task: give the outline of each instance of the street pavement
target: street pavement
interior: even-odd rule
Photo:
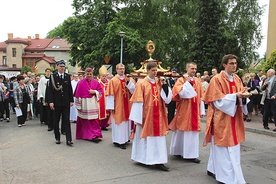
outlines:
[[[201,146],[204,134],[205,124],[203,119],[202,127],[203,129],[200,135],[200,164],[189,163],[170,155],[168,165],[171,171],[167,172],[160,171],[151,166],[145,166],[137,163],[131,160],[131,143],[128,144],[126,150],[119,149],[112,144],[111,128],[107,131],[103,131],[103,140],[98,144],[88,141],[75,139],[75,128],[76,124],[71,123],[74,144],[72,148],[65,145],[65,136],[62,136],[60,145],[56,145],[53,132],[48,132],[45,125],[41,126],[38,118],[26,122],[26,126],[18,128],[15,117],[12,113],[11,122],[0,122],[0,184],[88,184],[128,184],[126,183],[139,184],[171,183],[192,184],[216,184],[217,182],[211,177],[206,175],[206,170],[209,153],[209,146],[205,147]],[[246,181],[251,184],[276,184],[276,137],[276,132],[273,132],[274,125],[270,124],[271,130],[264,130],[262,124],[261,115],[257,116],[253,116],[251,122],[245,123],[246,127],[246,141],[241,144],[241,162],[244,175]],[[171,131],[167,137],[167,147],[169,148],[171,137]]]

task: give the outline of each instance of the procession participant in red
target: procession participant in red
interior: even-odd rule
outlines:
[[[148,165],[155,165],[159,169],[167,172],[169,168],[163,164],[168,162],[167,148],[166,145],[166,136],[168,132],[168,122],[165,103],[170,103],[172,96],[171,91],[165,83],[163,86],[163,83],[155,77],[157,73],[157,64],[154,62],[149,62],[147,65],[148,76],[144,79],[138,80],[135,91],[132,96],[130,100],[133,103],[131,108],[130,119],[134,121],[136,125],[135,128],[134,141],[133,139],[132,152],[131,159],[140,163]]]
[[[99,76],[98,81],[100,84],[103,90],[103,94],[99,100],[98,102],[99,108],[99,121],[101,128],[101,130],[107,131],[108,129],[106,128],[110,125],[108,123],[110,116],[110,111],[106,110],[106,96],[105,96],[108,85],[108,81],[106,77],[107,77],[108,73],[107,68],[104,66],[102,66],[99,70]]]
[[[126,143],[128,142],[131,131],[131,124],[129,120],[130,104],[129,100],[131,95],[135,89],[135,81],[131,78],[127,77],[124,73],[125,73],[125,66],[122,64],[117,64],[116,67],[117,75],[111,79],[107,88],[106,95],[107,95],[106,102],[106,109],[111,110],[112,137],[112,140],[114,144],[122,149],[126,149]]]
[[[197,163],[200,163],[199,156],[199,133],[201,130],[200,118],[205,114],[204,104],[201,99],[203,94],[203,90],[202,85],[199,79],[195,75],[197,70],[197,66],[195,62],[187,63],[186,68],[187,73],[183,77],[178,79],[174,86],[172,91],[173,95],[173,100],[175,100],[177,109],[176,114],[170,125],[170,129],[173,130],[172,138],[170,148],[170,154],[184,158],[185,160]]]
[[[206,128],[203,146],[206,146],[208,142],[211,142],[209,159],[207,169],[207,174],[213,177],[218,181],[224,183],[242,184],[246,183],[243,176],[240,160],[240,143],[245,140],[245,130],[243,118],[243,113],[247,115],[247,108],[246,104],[250,100],[241,100],[250,96],[250,94],[246,94],[241,80],[235,73],[237,66],[237,56],[230,54],[223,56],[222,64],[225,69],[211,79],[210,83],[203,97],[203,101],[208,105],[208,111],[206,121]]]

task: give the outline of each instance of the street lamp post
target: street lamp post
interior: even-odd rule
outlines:
[[[126,32],[120,31],[119,34],[121,38],[121,44],[120,57],[120,64],[122,64],[123,52],[123,40],[125,33]]]

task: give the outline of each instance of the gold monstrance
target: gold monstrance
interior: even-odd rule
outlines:
[[[157,66],[157,75],[160,76],[170,76],[171,74],[172,73],[168,70],[161,67],[162,62],[151,58],[155,50],[155,43],[154,45],[153,41],[149,40],[147,44],[146,45],[146,49],[149,54],[150,58],[149,59],[144,61],[140,63],[142,65],[140,69],[136,70],[136,68],[133,68],[134,72],[133,72],[130,74],[134,77],[143,77],[147,76],[147,72],[146,68],[149,61],[151,61],[156,62]]]

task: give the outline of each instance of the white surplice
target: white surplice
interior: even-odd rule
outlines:
[[[75,100],[76,100],[74,96],[74,102],[73,106],[70,107],[70,121],[77,121],[78,112],[75,106]],[[74,94],[78,81],[74,80],[71,81],[71,82],[73,93]]]
[[[173,155],[181,155],[183,158],[188,159],[198,158],[199,156],[199,132],[197,131],[186,131],[177,130],[173,131],[172,136],[170,147],[170,154]],[[197,96],[197,94],[191,84],[187,81],[183,84],[183,89],[179,92],[179,97],[189,99]],[[204,104],[202,100],[200,100],[200,113],[201,115],[205,115],[205,113]]]
[[[116,124],[113,117],[111,117],[112,133],[112,139],[113,143],[124,144],[127,142],[128,142],[130,134],[131,134],[131,125],[130,121],[123,121],[122,123],[118,124]],[[112,95],[108,96],[106,96],[106,109],[110,110],[114,110],[114,96]],[[131,81],[129,81],[129,82],[126,86],[132,95],[135,89],[135,84]],[[124,78],[119,76],[120,80]],[[119,103],[118,101],[117,103]]]
[[[136,125],[135,133],[132,145],[132,150],[131,159],[137,162],[142,163],[148,165],[160,164],[164,164],[168,162],[168,158],[166,142],[166,136],[149,136],[145,138],[140,138],[142,131],[142,126],[143,103],[141,102],[136,102],[138,103],[133,103],[130,114],[130,119],[134,121]],[[169,87],[169,92],[167,96],[166,95],[163,89],[162,89],[160,94],[162,98],[166,104],[170,103],[170,102],[172,98],[172,93],[170,88]]]
[[[212,136],[212,141],[210,147],[210,154],[207,167],[207,170],[214,174],[215,174],[216,180],[228,184],[246,184],[241,167],[240,160],[240,144],[233,146],[228,147],[216,146],[214,143],[214,136]],[[225,97],[217,101],[213,102],[214,106],[223,112],[233,117],[234,117],[237,109],[236,104],[236,94],[227,94]],[[248,110],[246,109],[246,104],[241,106],[244,113]],[[226,74],[231,82],[233,81],[233,77]],[[247,103],[249,102],[248,98],[246,102]],[[240,103],[241,104],[241,99],[239,99]]]

